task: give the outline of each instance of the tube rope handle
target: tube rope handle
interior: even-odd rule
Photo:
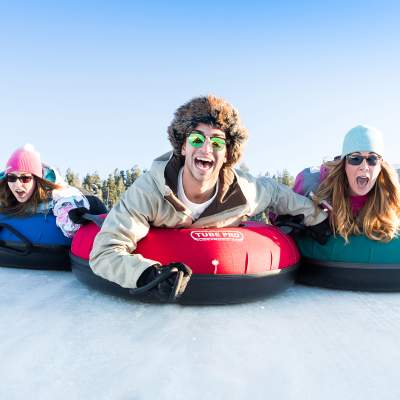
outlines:
[[[8,224],[4,223],[0,223],[0,230],[8,230],[15,236],[21,240],[21,241],[25,246],[25,248],[21,249],[16,248],[12,247],[6,245],[5,242],[0,240],[0,248],[5,252],[7,252],[16,255],[20,255],[25,256],[30,254],[32,250],[33,246],[33,245],[29,239],[25,237],[25,236],[12,226]]]
[[[170,277],[179,270],[175,267],[165,271],[164,271],[153,280],[145,285],[142,286],[138,288],[131,289],[129,290],[130,294],[135,295],[139,295],[144,293],[150,290],[155,287],[161,282],[168,279]]]
[[[164,271],[158,276],[153,280],[147,284],[139,288],[131,289],[128,291],[134,296],[138,296],[150,290],[155,287],[161,282],[167,279],[176,273],[178,275],[175,279],[174,287],[173,287],[169,298],[167,302],[175,302],[182,295],[185,290],[188,283],[191,277],[191,273],[185,277],[185,272],[176,267],[171,267]]]

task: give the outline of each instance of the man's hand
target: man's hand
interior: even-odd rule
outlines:
[[[330,224],[329,217],[317,225],[309,226],[306,229],[306,233],[320,244],[322,245],[326,244],[330,237],[333,233]]]
[[[278,215],[275,219],[273,223],[276,226],[280,227],[283,232],[287,234],[295,235],[306,228],[303,223],[304,219],[304,215],[303,214],[295,215],[288,215],[284,214],[286,215]]]
[[[303,214],[294,216],[288,215],[281,215],[276,218],[274,225],[278,226],[286,233],[288,233],[294,236],[299,235],[304,235],[309,236],[320,244],[326,244],[333,232],[332,231],[329,220],[329,216],[325,220],[320,223],[316,225],[310,226],[305,226],[303,222],[304,218]]]
[[[186,265],[182,263],[171,263],[163,266],[155,265],[148,268],[142,273],[137,282],[137,287],[141,290],[132,289],[131,292],[134,296],[136,292],[139,297],[146,301],[153,302],[160,302],[164,303],[171,302],[175,302],[184,292],[192,274],[192,270]]]

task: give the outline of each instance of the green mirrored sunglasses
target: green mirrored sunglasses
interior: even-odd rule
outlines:
[[[202,132],[198,131],[192,131],[187,135],[190,145],[195,148],[199,148],[203,146],[206,141],[206,137]],[[216,136],[212,136],[214,137],[209,137],[211,145],[213,150],[220,151],[224,149],[226,145],[226,140],[223,138]]]

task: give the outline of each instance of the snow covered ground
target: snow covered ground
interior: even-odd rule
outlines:
[[[344,292],[296,286],[275,297],[248,304],[229,306],[188,307],[173,305],[145,305],[95,292],[84,286],[70,273],[18,270],[0,268],[0,399],[8,400],[17,399],[196,399],[324,399],[399,399],[400,333],[400,293],[382,294]]]

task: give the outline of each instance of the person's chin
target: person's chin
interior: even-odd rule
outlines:
[[[200,177],[211,177],[213,174],[214,168],[207,168],[209,169],[200,168],[195,165],[194,168],[195,175],[199,176]]]
[[[366,195],[370,192],[371,188],[364,188],[366,189],[358,190],[354,191],[356,197],[357,196],[364,196]]]
[[[29,200],[30,196],[15,196],[16,200],[20,203],[25,203]]]

